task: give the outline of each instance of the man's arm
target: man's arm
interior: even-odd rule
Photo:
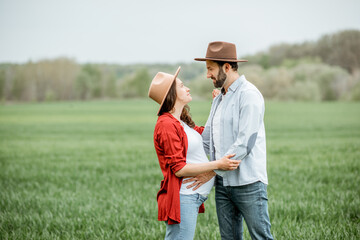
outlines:
[[[242,160],[250,153],[254,146],[256,141],[258,132],[261,126],[263,120],[264,110],[264,104],[262,99],[258,92],[254,91],[246,91],[244,97],[244,101],[242,105],[241,110],[238,129],[238,135],[235,141],[229,148],[225,155],[227,155],[234,152],[235,156],[233,159]]]

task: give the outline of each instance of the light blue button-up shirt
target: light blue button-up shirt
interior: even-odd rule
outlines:
[[[223,156],[230,154],[236,154],[233,159],[243,160],[237,169],[232,171],[215,170],[217,174],[223,177],[224,186],[239,186],[253,183],[259,181],[268,184],[266,165],[266,145],[264,119],[265,106],[263,97],[259,90],[251,83],[246,80],[244,74],[228,87],[226,95],[219,94],[213,101],[209,117],[205,126],[204,132],[202,134],[205,152],[209,155],[211,161],[215,160],[215,151],[213,137],[213,118],[219,103],[223,101],[221,112],[220,125],[220,155]]]

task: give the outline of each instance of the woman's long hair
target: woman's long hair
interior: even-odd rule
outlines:
[[[158,116],[159,116],[166,112],[170,112],[174,107],[176,100],[177,96],[176,91],[176,81],[174,81],[170,88],[170,89],[160,110],[158,114]],[[181,114],[180,119],[188,125],[189,127],[194,128],[195,126],[195,124],[191,117],[190,112],[190,107],[187,105],[185,105],[183,109]]]

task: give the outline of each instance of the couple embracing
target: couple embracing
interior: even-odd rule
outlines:
[[[238,62],[244,62],[248,60],[237,60],[235,44],[224,42],[211,42],[208,46],[205,58],[194,58],[198,61],[206,61],[207,77],[212,79],[215,88],[221,88],[221,92],[215,92],[210,114],[205,127],[198,127],[193,121],[190,116],[188,104],[192,99],[190,91],[178,77],[180,66],[174,75],[161,72],[157,73],[152,82],[149,89],[149,97],[160,104],[157,121],[154,132],[154,143],[160,166],[164,178],[161,182],[160,189],[157,195],[158,209],[158,220],[166,223],[166,232],[165,239],[181,239],[190,240],[194,237],[197,218],[198,213],[204,212],[204,203],[213,186],[215,185],[216,210],[222,239],[242,239],[243,229],[243,219],[246,223],[252,239],[274,239],[271,235],[267,199],[266,144],[265,139],[264,116],[265,107],[263,97],[257,88],[238,73]]]

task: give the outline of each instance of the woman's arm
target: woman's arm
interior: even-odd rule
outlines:
[[[229,159],[235,155],[233,154],[229,154],[231,155],[224,156],[222,159],[210,162],[205,163],[191,164],[186,164],[186,165],[174,174],[178,177],[180,177],[195,176],[200,174],[203,173],[218,169],[225,170],[235,170],[239,165],[241,161],[239,160],[235,160]]]

